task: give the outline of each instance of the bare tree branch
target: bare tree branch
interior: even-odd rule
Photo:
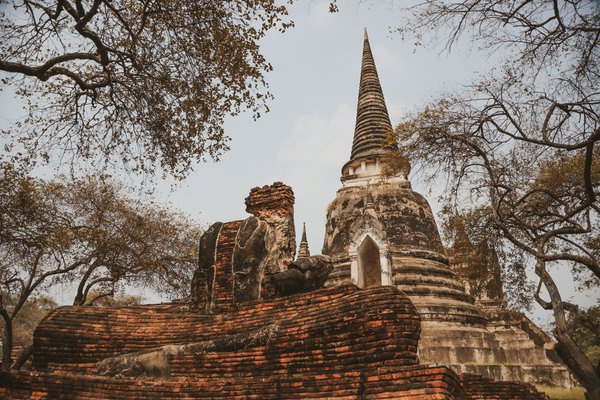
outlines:
[[[14,157],[23,163],[64,161],[74,171],[76,162],[84,161],[95,170],[99,168],[112,169],[119,164],[129,172],[150,176],[158,170],[182,179],[196,162],[212,158],[216,160],[227,148],[228,139],[223,129],[223,118],[248,110],[257,118],[268,109],[265,103],[273,97],[266,89],[265,73],[272,69],[260,51],[259,40],[271,29],[283,31],[293,24],[286,19],[287,9],[276,0],[235,0],[225,2],[182,0],[174,4],[151,0],[132,3],[120,0],[67,1],[43,2],[31,0],[10,0],[0,13],[0,69],[6,77],[28,77],[12,81],[20,95],[28,102],[27,117],[7,133],[6,141],[13,144],[20,143],[25,147],[23,155],[15,153]]]

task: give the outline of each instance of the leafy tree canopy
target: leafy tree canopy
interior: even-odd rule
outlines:
[[[175,0],[171,1],[143,0],[138,1],[124,0],[8,0],[0,2],[0,71],[3,71],[0,89],[15,88],[17,95],[26,100],[27,117],[2,134],[7,138],[6,150],[12,150],[15,159],[31,163],[38,160],[67,162],[73,168],[81,168],[81,160],[95,168],[122,165],[129,171],[146,175],[160,170],[179,178],[184,178],[196,161],[219,157],[228,147],[223,125],[224,118],[248,108],[257,117],[267,108],[266,102],[270,97],[264,75],[273,68],[260,52],[259,41],[271,29],[283,31],[293,24],[286,19],[287,9],[276,0]]]
[[[571,323],[571,328],[573,331],[573,338],[582,350],[586,352],[594,351],[597,357],[592,360],[596,365],[600,362],[600,358],[596,358],[600,355],[599,349],[600,351],[600,306],[594,306],[578,313]]]
[[[46,181],[30,177],[6,165],[0,173],[0,316],[3,322],[4,369],[10,365],[10,349],[14,340],[15,322],[33,298],[53,289],[67,290],[72,287],[73,305],[92,304],[121,293],[126,285],[144,285],[173,297],[188,296],[192,275],[196,265],[196,252],[200,229],[184,215],[136,195],[127,195],[127,189],[119,184],[94,177],[88,177],[77,180],[64,180]]]
[[[39,323],[49,312],[58,307],[58,304],[50,297],[46,295],[41,295],[32,298],[24,305],[21,311],[14,321],[14,345],[23,346],[27,346],[32,344],[32,332]]]

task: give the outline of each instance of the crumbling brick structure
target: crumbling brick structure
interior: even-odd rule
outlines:
[[[447,367],[419,365],[416,351],[420,332],[419,316],[408,298],[392,286],[361,290],[353,286],[341,286],[274,300],[249,302],[228,313],[207,315],[188,310],[184,304],[126,307],[120,308],[64,307],[53,312],[41,324],[35,334],[34,362],[35,372],[4,374],[0,380],[0,395],[12,399],[175,399],[184,398],[207,399],[360,399],[377,398],[400,399],[445,399],[478,398],[493,398],[497,386],[470,377],[462,380]],[[533,389],[504,382],[500,389],[515,399],[544,399]],[[138,356],[137,368],[119,370],[119,363],[112,369],[99,370],[105,360],[124,355],[130,358]],[[163,349],[164,359],[138,357]],[[173,350],[174,344],[186,345]]]
[[[199,267],[194,278],[192,291],[199,308],[211,312],[225,309],[241,302],[271,297],[273,293],[268,277],[278,272],[284,271],[287,265],[293,261],[296,247],[293,208],[295,199],[292,188],[276,181],[273,185],[253,188],[245,200],[246,211],[254,215],[245,220],[233,221],[225,223],[218,222],[212,225],[200,239]]]
[[[412,191],[408,177],[410,162],[400,154],[401,168],[391,177],[385,173],[386,162],[398,155],[389,140],[392,130],[366,32],[355,133],[350,160],[342,167],[342,188],[329,208],[323,255],[311,256],[304,236],[301,255],[295,262],[294,195],[290,187],[280,183],[252,189],[246,200],[247,219],[213,224],[200,239],[198,269],[193,280],[191,301],[171,304],[116,308],[64,307],[52,313],[35,329],[33,371],[0,374],[0,396],[9,399],[338,399],[353,400],[376,399],[488,399],[539,400],[547,398],[529,385],[512,382],[498,382],[475,375],[459,375],[455,371],[480,361],[506,361],[514,348],[504,349],[487,328],[487,317],[456,280],[448,264],[432,212],[425,198]],[[459,363],[451,367],[432,363],[446,357]],[[552,366],[551,372],[561,372],[560,366]]]
[[[331,258],[334,266],[327,285],[352,283],[362,288],[384,285],[394,285],[411,299],[421,317],[421,339],[419,343],[419,354],[422,362],[429,364],[445,364],[460,373],[476,373],[493,380],[519,381],[565,388],[570,388],[577,385],[568,368],[562,363],[553,349],[554,343],[524,317],[515,319],[502,305],[502,293],[499,264],[495,254],[483,243],[473,248],[453,247],[450,260],[443,246],[433,212],[426,198],[413,190],[409,179],[410,161],[398,148],[390,145],[393,131],[368,38],[365,34],[355,128],[350,159],[342,166],[341,187],[328,207],[323,253]],[[473,278],[463,283],[460,278],[465,272]],[[471,294],[462,284],[471,283]]]
[[[274,237],[279,237],[293,219],[293,193],[288,186],[277,184],[252,190],[246,202],[254,216],[246,220],[212,225],[201,242],[201,251],[208,251],[214,276],[209,295],[214,306],[206,311],[192,302],[112,308],[83,306],[63,307],[52,312],[41,322],[34,334],[33,371],[0,374],[0,398],[13,399],[304,399],[471,399],[480,398],[545,399],[534,388],[514,383],[496,383],[470,376],[461,378],[448,367],[420,365],[417,352],[422,320],[411,300],[394,286],[378,286],[362,290],[353,285],[344,285],[284,296],[275,293],[269,298],[248,298],[236,291],[236,261],[248,266],[246,279],[262,289],[268,276],[255,265],[266,265],[270,252],[261,248],[281,251],[282,246],[268,246],[269,229],[284,227]],[[323,256],[308,256],[296,261],[297,273],[311,271],[314,266],[328,264]],[[325,283],[327,268],[319,268],[315,282]],[[270,220],[269,226],[257,236],[257,227]],[[199,269],[206,268],[201,253]],[[244,258],[236,260],[244,246]],[[290,278],[285,271],[273,273]],[[261,246],[247,246],[253,240]]]

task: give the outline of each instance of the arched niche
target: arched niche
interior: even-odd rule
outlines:
[[[381,257],[379,248],[373,239],[368,234],[359,246],[357,250],[358,278],[358,286],[362,288],[368,288],[382,285],[382,278]]]

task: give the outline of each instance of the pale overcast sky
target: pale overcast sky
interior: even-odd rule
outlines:
[[[168,181],[159,184],[158,198],[171,203],[205,225],[214,222],[246,218],[244,199],[251,188],[281,181],[293,187],[296,197],[295,214],[298,237],[305,221],[311,253],[320,253],[324,233],[326,208],[341,185],[339,180],[341,166],[349,159],[353,134],[363,42],[363,27],[368,29],[370,41],[391,120],[394,126],[407,110],[418,108],[428,99],[445,90],[457,90],[476,78],[478,74],[485,76],[494,66],[494,59],[465,43],[454,48],[451,54],[444,53],[441,48],[415,48],[411,42],[403,42],[397,34],[390,33],[391,28],[401,26],[405,19],[398,7],[405,1],[384,0],[362,1],[338,0],[340,12],[335,14],[327,13],[329,0],[298,0],[290,9],[291,18],[295,21],[295,27],[283,34],[272,32],[262,43],[263,53],[275,70],[266,77],[275,98],[270,104],[271,111],[255,122],[248,114],[228,119],[225,132],[232,138],[230,151],[219,162],[198,165],[193,173],[172,192]],[[0,126],[4,126],[18,114],[6,93],[0,96]],[[413,175],[413,188],[427,197],[436,211],[435,188],[424,187]],[[573,294],[567,279],[564,289],[567,298]],[[576,296],[588,305],[594,304],[594,299]]]
[[[247,115],[230,119],[225,130],[232,139],[231,149],[220,162],[201,165],[174,194],[164,190],[164,196],[203,222],[244,218],[244,200],[250,188],[281,181],[293,187],[296,197],[296,223],[299,231],[302,222],[306,222],[311,252],[319,253],[323,241],[326,207],[340,187],[341,166],[349,159],[355,119],[363,41],[363,27],[368,29],[370,41],[391,119],[394,126],[405,111],[423,104],[426,99],[445,89],[452,89],[473,79],[475,73],[488,68],[487,57],[479,57],[476,52],[456,51],[449,55],[423,49],[415,53],[412,44],[403,42],[398,35],[390,34],[390,27],[402,25],[403,18],[395,1],[376,1],[365,3],[350,1],[340,2],[340,13],[328,14],[328,1],[298,1],[290,10],[296,26],[284,34],[272,33],[263,41],[263,51],[275,70],[267,76],[274,98],[270,105],[271,111],[255,122]],[[413,185],[423,191],[418,182],[413,180]]]

